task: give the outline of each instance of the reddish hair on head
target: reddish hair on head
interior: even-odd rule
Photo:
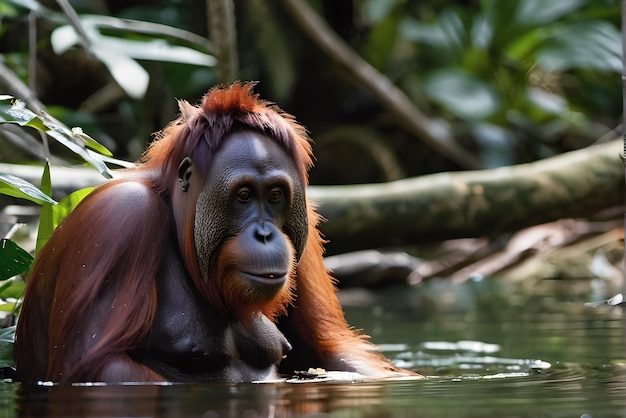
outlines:
[[[294,117],[287,113],[271,102],[260,99],[258,94],[253,93],[255,82],[238,82],[231,85],[214,87],[204,96],[200,106],[194,106],[185,101],[178,101],[181,115],[158,134],[156,139],[143,156],[140,169],[163,169],[160,178],[168,179],[175,178],[179,162],[185,157],[193,156],[195,161],[203,170],[207,170],[211,158],[219,147],[223,139],[235,130],[250,130],[266,135],[276,141],[290,153],[305,183],[308,183],[308,171],[312,165],[312,154],[311,141],[304,127],[296,122]],[[158,183],[157,190],[166,193],[171,185]]]

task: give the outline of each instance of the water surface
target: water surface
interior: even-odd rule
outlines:
[[[134,417],[457,417],[626,417],[626,369],[621,307],[603,306],[593,309],[584,306],[585,299],[598,296],[557,297],[553,295],[522,295],[496,281],[486,280],[453,285],[442,281],[411,289],[406,288],[368,292],[355,290],[344,292],[342,298],[349,321],[371,335],[373,339],[396,364],[416,370],[428,377],[420,381],[241,384],[73,386],[24,386],[9,382],[0,384],[0,417],[80,416],[85,417],[121,416]]]

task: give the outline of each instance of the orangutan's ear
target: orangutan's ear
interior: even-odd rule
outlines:
[[[190,104],[184,100],[178,100],[178,104],[181,116],[181,117],[187,124],[191,129],[192,123],[195,118],[199,112],[198,108]]]

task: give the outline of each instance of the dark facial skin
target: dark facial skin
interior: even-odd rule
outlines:
[[[214,266],[218,255],[217,250],[226,240],[236,239],[239,272],[242,278],[261,291],[282,286],[293,263],[293,250],[297,259],[302,250],[308,229],[304,199],[304,188],[292,159],[275,141],[255,132],[245,131],[235,133],[224,139],[223,144],[214,157],[195,205],[194,237],[197,257],[200,269],[205,279],[209,276],[210,266]],[[192,189],[196,175],[192,162],[183,172],[183,179],[187,174]]]

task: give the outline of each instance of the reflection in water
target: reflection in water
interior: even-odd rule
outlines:
[[[438,282],[434,288],[432,301],[428,299],[428,288],[414,291],[403,288],[400,292],[370,295],[366,304],[346,308],[349,322],[369,333],[382,350],[400,366],[412,368],[427,376],[424,380],[373,382],[354,382],[170,385],[52,386],[22,386],[16,383],[0,383],[0,417],[148,417],[363,417],[567,417],[571,418],[626,417],[626,366],[620,307],[601,306],[596,309],[585,307],[583,301],[561,301],[545,296],[521,296],[506,289],[502,292],[468,283],[464,288],[453,289],[459,297],[443,307],[440,301],[447,290]]]
[[[330,383],[207,385],[143,385],[24,387],[19,392],[19,416],[24,417],[148,417],[297,417],[308,416],[373,417],[580,417],[586,414],[591,417],[626,417],[626,374],[624,368],[613,366],[600,370],[588,369],[577,366],[559,366],[524,377],[507,376],[496,379],[495,375],[435,378],[418,381],[403,381],[372,383]]]
[[[388,397],[389,386],[385,384],[337,384],[304,383],[300,384],[250,384],[228,385],[213,384],[191,385],[132,385],[80,386],[24,387],[19,393],[19,417],[94,417],[99,416],[166,417],[170,416],[183,417],[188,416],[203,417],[291,417],[335,411],[375,407]]]

